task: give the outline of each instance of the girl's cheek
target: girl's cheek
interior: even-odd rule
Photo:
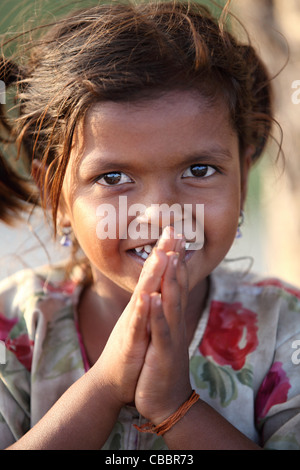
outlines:
[[[239,206],[235,201],[231,204],[226,205],[224,204],[217,204],[212,207],[205,206],[204,213],[204,233],[206,242],[225,244],[228,239],[228,243],[232,242],[235,237],[240,211]]]

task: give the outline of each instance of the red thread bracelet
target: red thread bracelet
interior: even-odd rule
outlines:
[[[155,425],[150,422],[148,422],[138,427],[135,423],[133,426],[139,431],[143,433],[155,433],[160,436],[167,432],[170,429],[182,418],[193,405],[193,404],[197,402],[200,397],[194,390],[193,391],[189,399],[180,406],[179,409],[166,419],[159,425]]]

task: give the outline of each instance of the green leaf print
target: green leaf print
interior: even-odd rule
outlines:
[[[280,436],[276,435],[271,437],[267,442],[265,446],[265,449],[270,450],[300,450],[300,444],[297,440],[296,436],[293,432],[289,434],[282,436]]]
[[[233,378],[231,373],[224,367],[219,367],[214,364],[208,361],[203,367],[203,372],[202,376],[203,380],[209,383],[210,391],[210,397],[215,398],[219,397],[222,406],[225,407],[229,405],[232,400],[236,398],[237,394],[237,390],[234,378]]]
[[[289,310],[300,313],[300,304],[299,299],[295,297],[285,293],[281,296],[287,300]]]
[[[120,450],[125,447],[124,446],[124,440],[125,430],[123,425],[121,421],[117,421],[114,426],[110,435],[105,443],[102,448],[102,450]]]
[[[251,387],[252,381],[252,370],[246,366],[242,369],[238,371],[234,371],[230,366],[220,366],[211,361],[207,358],[200,356],[196,356],[191,359],[190,368],[191,374],[196,386],[200,389],[208,389],[210,398],[214,399],[218,399],[220,403],[223,407],[227,407],[232,401],[237,398],[238,392],[238,384],[240,384]]]
[[[114,434],[114,435],[110,445],[109,450],[120,450],[121,448],[121,434],[119,433],[118,433]]]
[[[253,371],[245,366],[244,368],[239,371],[236,372],[236,376],[241,383],[242,384],[247,386],[251,388],[253,383]]]
[[[28,334],[27,327],[25,321],[23,317],[21,317],[14,327],[12,329],[10,332],[9,336],[12,340],[17,338],[18,337],[23,334]]]

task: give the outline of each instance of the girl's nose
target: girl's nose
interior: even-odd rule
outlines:
[[[147,223],[163,227],[166,225],[173,225],[182,219],[182,203],[178,189],[170,177],[165,177],[159,180],[156,175],[155,181],[154,178],[149,185],[142,198],[142,202],[145,208],[145,210],[140,216],[141,223]]]
[[[159,203],[153,203],[155,204],[148,205],[143,213],[138,216],[138,222],[146,224],[156,225],[160,227],[163,227],[167,225],[174,225],[179,222],[183,219],[182,206],[178,203],[169,204],[165,203],[157,204]]]
[[[187,240],[191,241],[191,249],[197,250],[202,248],[204,241],[204,208],[203,204],[192,204],[192,202],[185,203],[179,191],[171,191],[170,188],[159,188],[156,184],[156,193],[152,192],[147,194],[147,197],[144,196],[141,206],[143,210],[139,214],[136,218],[136,222],[140,225],[141,230],[145,229],[145,233],[151,227],[152,238],[158,238],[161,234],[165,226],[173,226],[176,234],[183,234]]]

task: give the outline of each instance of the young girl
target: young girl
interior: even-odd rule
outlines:
[[[241,44],[225,29],[225,18],[215,21],[204,6],[181,2],[130,5],[123,2],[86,9],[59,21],[37,42],[26,63],[15,64],[10,58],[2,58],[0,79],[16,86],[21,115],[10,128],[39,188],[45,213],[52,213],[54,230],[64,235],[63,242],[84,253],[83,261],[73,257],[73,268],[65,264],[20,272],[2,283],[0,301],[0,338],[6,345],[6,361],[1,366],[0,395],[0,440],[2,448],[19,449],[300,449],[300,372],[292,358],[296,342],[300,337],[300,292],[280,282],[225,270],[219,266],[236,237],[246,195],[249,170],[265,149],[273,121],[270,82],[264,67],[251,45]],[[160,217],[157,222],[160,238],[122,236],[136,217],[121,210],[121,196],[126,199],[128,209],[139,203],[147,209],[143,215],[148,227],[154,223],[150,216],[153,205],[192,207],[193,224],[198,224],[196,205],[204,205],[204,243],[201,249],[188,250],[186,236],[175,231],[175,216],[166,227]],[[105,206],[115,208],[116,236],[99,236],[99,212]]]

